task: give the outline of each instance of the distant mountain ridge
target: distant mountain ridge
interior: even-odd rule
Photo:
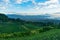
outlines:
[[[48,20],[52,20],[50,19],[55,20],[60,20],[60,18],[59,14],[55,13],[57,14],[50,14],[38,15],[22,15],[12,14],[8,14],[6,15],[10,18],[15,18],[15,19],[19,18],[23,20],[30,21],[39,21]]]
[[[15,19],[19,18],[23,20],[30,21],[36,21],[48,19],[50,16],[48,15],[21,15],[11,14],[6,15],[10,18],[15,18]]]

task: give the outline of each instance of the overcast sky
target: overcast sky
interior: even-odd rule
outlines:
[[[0,0],[0,13],[6,13],[4,14],[12,13],[24,15],[34,15],[47,14],[45,13],[49,14],[52,14],[58,12],[60,12],[60,0]]]

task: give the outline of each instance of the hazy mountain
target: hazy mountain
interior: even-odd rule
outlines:
[[[11,14],[6,15],[10,18],[16,18],[14,19],[19,18],[23,20],[30,21],[36,21],[45,20],[49,18],[51,16],[47,15],[21,15]]]
[[[48,20],[52,20],[50,19],[55,20],[60,20],[60,14],[50,14],[38,15],[22,15],[12,14],[8,14],[6,15],[10,18],[15,18],[15,19],[19,18],[23,20],[30,21],[39,21]]]

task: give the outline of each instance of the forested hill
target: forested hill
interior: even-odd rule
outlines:
[[[8,17],[4,14],[0,14],[0,21],[8,21]]]
[[[0,22],[6,22],[10,21],[15,22],[13,21],[18,21],[22,22],[24,20],[18,19],[20,18],[14,19],[15,18],[10,18],[6,15],[4,14],[0,14]]]

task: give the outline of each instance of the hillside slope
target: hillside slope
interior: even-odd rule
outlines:
[[[55,29],[45,32],[38,34],[32,36],[22,37],[10,38],[6,39],[2,38],[0,38],[2,40],[60,40],[60,29]]]
[[[59,21],[57,20],[56,21],[53,20],[53,21],[51,20],[49,21],[48,19],[46,23],[46,19],[45,22],[44,21],[43,22],[32,22],[32,21],[24,21],[24,20],[19,19],[19,18],[15,19],[14,18],[10,18],[7,16],[3,14],[0,15],[0,40],[60,40],[60,20]],[[53,21],[54,21],[54,22]]]

